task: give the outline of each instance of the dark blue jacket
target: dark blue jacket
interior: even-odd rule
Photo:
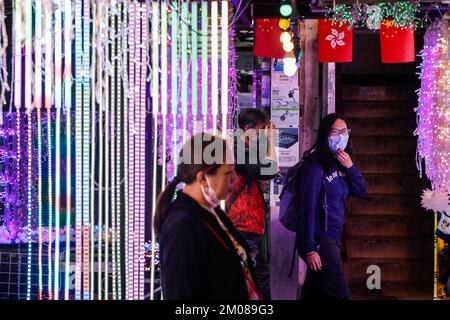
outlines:
[[[300,213],[299,226],[296,239],[296,245],[298,253],[302,258],[307,253],[317,250],[317,239],[322,236],[327,236],[339,241],[342,233],[344,224],[345,202],[350,194],[357,197],[362,198],[366,197],[367,193],[365,181],[358,168],[354,165],[348,169],[336,162],[326,173],[315,155],[311,155],[306,161],[301,170],[299,181],[299,189]],[[324,209],[325,203],[328,208],[328,215]],[[324,189],[326,196],[326,203],[324,200]]]

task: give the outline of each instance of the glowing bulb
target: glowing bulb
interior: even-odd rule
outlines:
[[[283,44],[288,42],[292,42],[291,41],[292,38],[290,33],[286,31],[284,33],[283,31],[280,37],[280,40]]]
[[[283,50],[286,52],[290,52],[294,49],[294,45],[293,43],[289,41],[290,42],[287,42],[283,43]]]
[[[283,59],[283,65],[295,65],[296,61],[295,55],[291,52],[287,53],[286,53]]]
[[[286,75],[290,77],[296,74],[297,68],[296,64],[284,64],[283,70]]]
[[[280,7],[280,13],[283,17],[287,17],[291,15],[293,10],[291,4],[289,3],[283,3]]]
[[[287,19],[280,19],[279,22],[279,27],[284,30],[288,29],[290,26],[290,21]]]

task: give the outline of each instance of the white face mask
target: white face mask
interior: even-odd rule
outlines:
[[[217,196],[216,192],[214,190],[211,186],[210,182],[207,176],[205,176],[208,186],[208,190],[206,192],[204,189],[203,185],[201,185],[201,191],[204,198],[212,208],[216,208],[219,205],[220,201]]]
[[[338,149],[340,149],[345,150],[345,149],[347,146],[349,140],[349,136],[346,136],[341,134],[338,136],[330,136],[328,139],[330,149],[332,153],[336,153]]]

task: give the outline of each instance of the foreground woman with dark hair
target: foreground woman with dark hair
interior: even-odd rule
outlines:
[[[361,198],[366,196],[367,192],[365,181],[357,167],[353,164],[351,149],[349,143],[351,131],[343,117],[333,113],[323,118],[320,124],[317,140],[312,149],[305,155],[306,161],[300,173],[300,197],[301,209],[299,227],[296,238],[297,252],[307,264],[308,268],[304,284],[302,290],[301,299],[331,299],[342,300],[349,299],[348,285],[343,272],[341,253],[342,253],[342,246],[340,242],[344,224],[345,202],[350,194]]]
[[[254,279],[253,269],[247,245],[219,205],[219,200],[225,200],[231,191],[234,183],[234,172],[232,160],[224,158],[229,154],[225,140],[202,132],[187,141],[180,154],[180,162],[177,169],[177,176],[159,196],[154,224],[160,247],[162,292],[165,299],[173,300],[190,299],[218,300],[223,299],[244,300],[260,298]],[[205,149],[210,151],[213,142],[220,150],[212,156],[216,156],[214,161],[205,161]],[[183,190],[175,193],[178,183],[185,183]],[[193,147],[202,147],[197,151]]]

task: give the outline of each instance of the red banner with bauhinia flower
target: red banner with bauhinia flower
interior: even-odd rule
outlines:
[[[329,20],[319,19],[318,28],[318,58],[319,62],[352,62],[353,37],[353,30],[350,28],[348,23],[340,25],[340,23]]]

